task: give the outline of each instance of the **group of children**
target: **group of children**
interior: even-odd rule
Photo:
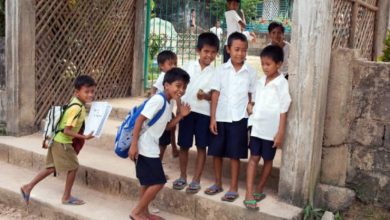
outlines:
[[[240,159],[248,158],[248,148],[250,152],[246,178],[246,193],[243,203],[248,209],[259,210],[258,202],[265,198],[264,187],[271,172],[276,149],[282,147],[288,111],[291,101],[288,84],[285,54],[288,49],[288,43],[283,40],[284,27],[279,23],[271,23],[269,30],[272,41],[260,54],[260,61],[265,75],[258,80],[256,72],[246,61],[248,46],[248,36],[241,32],[245,23],[237,17],[235,21],[240,27],[238,31],[228,33],[228,39],[224,48],[228,59],[217,68],[212,65],[218,53],[220,42],[218,36],[212,33],[203,33],[199,35],[196,47],[198,58],[183,65],[182,69],[177,67],[177,57],[172,51],[163,51],[158,56],[158,63],[162,72],[152,91],[152,96],[145,105],[135,124],[131,146],[129,150],[129,158],[135,162],[136,174],[141,186],[139,202],[129,215],[130,219],[161,219],[149,212],[149,205],[167,181],[162,164],[163,155],[167,146],[171,143],[173,156],[179,156],[180,166],[180,175],[173,183],[173,189],[184,190],[188,193],[198,193],[201,189],[201,179],[207,155],[212,157],[215,181],[213,185],[206,187],[204,194],[215,195],[224,191],[222,181],[223,158],[230,159],[231,174],[229,188],[221,199],[228,202],[234,202],[238,197],[238,179],[240,167]],[[84,201],[72,196],[71,191],[79,165],[76,153],[71,144],[73,138],[89,140],[94,136],[78,134],[85,118],[85,104],[93,100],[96,84],[90,76],[82,75],[75,79],[75,92],[71,103],[78,103],[66,110],[60,122],[59,130],[48,152],[45,169],[41,171],[27,184],[20,189],[24,199],[28,204],[30,197],[30,193],[36,184],[52,173],[67,172],[65,189],[62,199],[62,204],[83,205]],[[197,151],[194,175],[188,183],[187,168],[190,148],[195,144]],[[259,183],[254,187],[256,169],[261,158],[264,162]],[[164,114],[151,126],[144,130],[144,124],[155,116],[164,107]],[[235,12],[238,0],[228,0],[228,4]],[[175,128],[178,124],[178,144],[179,150],[176,146]],[[172,112],[174,103],[177,107],[176,115]]]

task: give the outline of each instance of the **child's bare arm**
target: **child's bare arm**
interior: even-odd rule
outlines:
[[[211,100],[211,91],[207,93],[206,93],[202,90],[200,89],[197,94],[197,98],[200,100],[212,101]]]
[[[135,160],[137,159],[138,155],[138,142],[140,134],[141,129],[143,124],[147,119],[146,117],[141,114],[137,119],[134,126],[133,135],[131,146],[129,150],[129,158],[134,161]]]
[[[219,97],[220,93],[220,92],[215,90],[211,92],[211,97],[210,121],[210,131],[215,135],[219,134],[218,133],[216,119],[216,111]]]
[[[153,86],[151,89],[151,96],[155,95],[157,92],[157,88]]]
[[[79,134],[78,133],[73,131],[72,128],[74,127],[70,126],[66,126],[63,133],[68,136],[70,136],[74,138],[83,139],[88,140],[93,138],[95,136],[91,135],[94,133],[92,131],[91,133],[87,135],[83,135]]]
[[[180,106],[178,106],[179,109],[177,114],[175,118],[170,121],[167,125],[166,130],[170,130],[175,127],[177,123],[191,112],[191,109],[189,105],[185,103],[181,103]]]
[[[281,113],[280,116],[279,128],[277,133],[274,139],[274,147],[280,148],[282,146],[285,133],[286,124],[287,118],[287,113]]]

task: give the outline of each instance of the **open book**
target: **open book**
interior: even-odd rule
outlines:
[[[86,121],[85,126],[84,134],[87,135],[93,132],[93,136],[98,138],[99,137],[100,137],[104,126],[107,120],[112,109],[112,106],[107,102],[92,102],[91,109],[90,109],[88,117]]]

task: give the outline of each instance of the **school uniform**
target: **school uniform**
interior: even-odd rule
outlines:
[[[255,103],[251,117],[252,125],[250,144],[251,155],[262,156],[264,160],[273,160],[277,149],[272,147],[274,143],[274,138],[278,132],[280,120],[280,114],[285,113],[288,111],[291,101],[291,96],[290,98],[288,83],[282,74],[281,74],[266,85],[265,86],[266,76],[262,77],[257,83],[255,99]]]
[[[212,89],[220,92],[216,112],[216,116],[218,135],[212,135],[211,137],[208,155],[220,157],[226,157],[236,159],[243,158],[247,158],[248,149],[247,120],[247,105],[249,101],[249,93],[253,94],[255,90],[256,75],[256,71],[245,63],[240,70],[236,72],[230,60],[216,69],[212,83],[211,88]]]
[[[282,66],[279,68],[279,72],[284,75],[287,80],[288,78],[288,59],[290,51],[290,44],[286,41],[284,41],[284,45],[285,44],[283,48],[284,58]],[[272,45],[272,43],[267,44],[270,45]]]
[[[195,135],[195,145],[199,148],[205,148],[209,146],[210,132],[209,128],[210,122],[210,105],[209,101],[205,100],[200,100],[197,98],[197,94],[200,89],[207,93],[211,90],[210,87],[212,79],[213,79],[214,67],[209,65],[202,70],[200,64],[198,60],[194,61],[191,61],[183,66],[183,68],[190,76],[191,80],[187,87],[185,95],[180,99],[184,103],[188,103],[191,107],[191,113],[180,121],[179,125],[178,144],[181,148],[187,149],[193,147],[193,139]]]
[[[170,110],[171,108],[169,102],[166,102],[165,110],[163,114],[155,124],[148,128],[140,135],[138,143],[138,152],[139,156],[136,162],[136,174],[142,186],[147,186],[166,183],[166,180],[161,161],[159,157],[160,153],[159,143],[159,139],[165,130],[167,124],[171,119],[171,114]],[[164,99],[159,95],[154,95],[146,104],[141,114],[147,118],[147,119],[151,120],[164,105]]]
[[[241,18],[238,14],[237,11],[233,10],[230,10],[225,12],[225,16],[227,27],[227,40],[226,40],[224,49],[223,54],[224,63],[226,63],[230,58],[230,54],[227,53],[227,49],[226,48],[228,39],[231,34],[235,32],[240,32],[241,34],[241,27],[239,23],[239,22],[243,20]]]

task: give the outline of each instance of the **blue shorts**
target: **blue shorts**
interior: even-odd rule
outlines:
[[[260,156],[266,161],[270,161],[274,159],[276,152],[276,148],[273,148],[274,142],[274,141],[265,140],[263,139],[251,136],[250,138],[250,142],[249,144],[251,152],[251,155],[256,156]]]
[[[165,130],[162,135],[159,139],[159,145],[162,146],[167,146],[171,144],[171,130]]]
[[[193,146],[193,140],[195,135],[195,145],[199,148],[205,148],[209,146],[210,136],[211,135],[209,127],[210,123],[210,118],[209,116],[193,112],[192,112],[180,121],[179,126],[178,140],[178,144],[181,148],[188,149]]]
[[[136,161],[136,175],[139,180],[140,184],[143,186],[148,186],[155,185],[164,184],[167,182],[164,171],[163,170],[162,163],[160,158],[152,158],[146,157],[142,155],[138,155],[138,159]]]
[[[221,157],[225,157],[233,159],[248,158],[248,142],[247,119],[245,118],[239,121],[230,123],[224,122],[217,122],[218,135],[211,135],[210,144],[208,151],[208,155],[212,156]]]

